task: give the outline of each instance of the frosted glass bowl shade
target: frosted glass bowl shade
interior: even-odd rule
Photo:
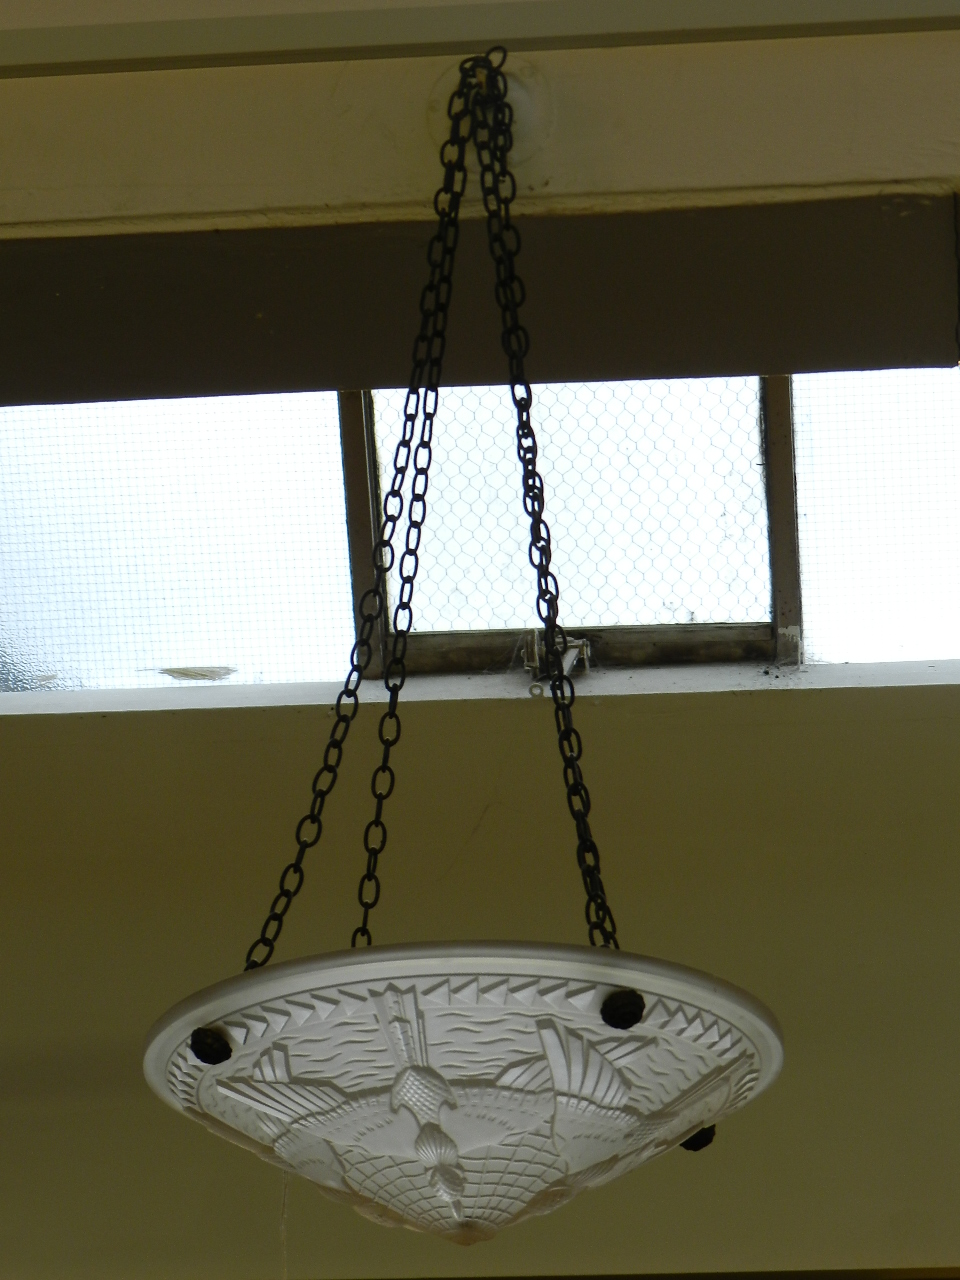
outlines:
[[[705,975],[652,959],[590,948],[504,944],[456,944],[373,949],[330,954],[255,970],[200,993],[177,1006],[152,1030],[143,1068],[150,1086],[171,1106],[385,1225],[403,1225],[465,1243],[486,1239],[508,1224],[558,1208],[581,1191],[608,1182],[737,1110],[772,1082],[782,1066],[781,1037],[773,1016],[751,997]],[[626,1031],[610,1027],[600,1013],[607,996],[623,989],[643,995],[644,1016]],[[203,1063],[190,1048],[191,1034],[202,1026],[222,1035],[231,1055],[220,1063]]]

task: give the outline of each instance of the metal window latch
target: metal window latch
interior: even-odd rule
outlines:
[[[532,694],[543,694],[542,680],[547,679],[545,647],[542,631],[531,630],[524,633],[522,642],[523,662],[524,669],[532,675],[533,679],[530,689]],[[564,675],[571,677],[578,663],[582,663],[584,673],[589,672],[590,645],[588,640],[568,637],[566,650],[562,659]]]

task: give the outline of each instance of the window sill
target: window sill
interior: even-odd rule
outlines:
[[[621,697],[646,695],[960,685],[960,659],[917,662],[818,664],[788,667],[757,663],[693,665],[595,670],[576,676],[577,693],[583,698]],[[0,715],[80,714],[244,708],[252,707],[333,705],[340,684],[320,682],[264,685],[179,685],[168,688],[113,690],[55,690],[0,694]],[[406,702],[430,702],[529,699],[550,694],[542,685],[533,693],[530,675],[523,671],[489,674],[423,675],[410,677],[402,695]],[[371,703],[385,702],[384,686],[374,681],[364,684],[360,700]]]

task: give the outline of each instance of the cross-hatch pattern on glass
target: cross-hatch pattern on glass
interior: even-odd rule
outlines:
[[[766,622],[770,619],[771,596],[758,377],[534,386],[533,420],[537,435],[564,626]],[[428,506],[413,604],[415,632],[537,627],[534,572],[528,560],[529,524],[522,507],[520,466],[516,454],[514,409],[507,387],[443,388],[435,428]],[[405,391],[384,390],[373,393],[382,488],[389,487],[394,449],[400,435]],[[394,573],[390,583],[393,600],[399,586]],[[396,539],[402,548],[402,522]]]

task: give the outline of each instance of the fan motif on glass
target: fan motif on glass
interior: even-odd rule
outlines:
[[[471,971],[450,955],[446,974],[421,961],[426,949],[378,977],[373,959],[324,983],[323,965],[274,997],[237,1004],[212,1022],[229,1039],[232,1057],[212,1067],[197,1061],[189,1047],[190,1016],[164,1064],[148,1058],[148,1077],[169,1102],[385,1225],[403,1225],[467,1243],[487,1238],[506,1225],[557,1208],[582,1190],[601,1185],[677,1144],[746,1103],[779,1070],[779,1037],[751,1003],[740,1019],[733,1008],[711,1012],[711,981],[678,969],[684,993],[668,995],[661,975],[670,968],[620,956],[613,968],[640,967],[631,977],[646,999],[644,1018],[627,1032],[605,1025],[599,1008],[615,984],[603,980],[605,964],[563,948],[570,959],[542,977],[502,956],[498,972]],[[245,982],[253,998],[256,979]]]

